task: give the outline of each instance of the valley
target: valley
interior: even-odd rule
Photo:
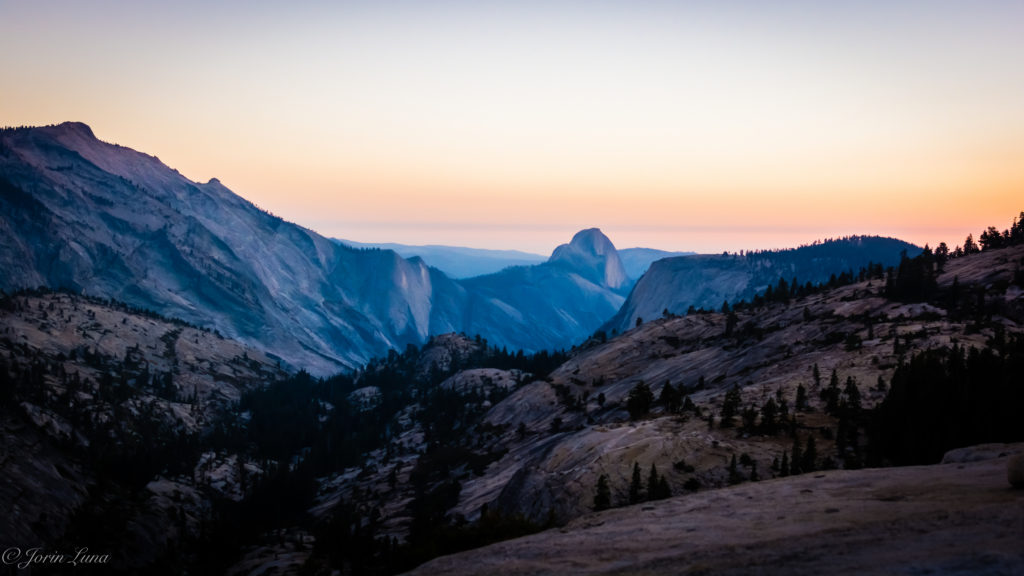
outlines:
[[[592,573],[641,573],[686,558],[692,569],[734,570],[780,562],[811,574],[827,556],[815,546],[764,552],[773,538],[809,538],[848,525],[840,542],[860,543],[887,512],[863,507],[856,519],[828,511],[863,490],[907,492],[918,476],[951,475],[950,485],[992,485],[1018,446],[986,453],[983,473],[933,472],[928,467],[858,472],[861,467],[901,463],[879,447],[875,415],[905,376],[909,361],[935,350],[1002,347],[1010,362],[1018,362],[1024,293],[1019,270],[1024,248],[1015,246],[950,260],[936,277],[935,292],[924,302],[901,302],[886,295],[886,278],[870,277],[789,296],[787,300],[646,321],[614,338],[594,338],[564,356],[509,354],[481,339],[449,334],[369,363],[357,373],[322,379],[284,373],[274,359],[205,331],[116,303],[60,293],[27,293],[5,297],[0,352],[6,429],[7,506],[18,507],[36,522],[8,520],[10,533],[57,544],[83,539],[122,558],[140,541],[154,552],[117,565],[120,570],[161,561],[174,550],[181,563],[229,573],[346,567],[358,572],[401,572],[435,556],[555,526],[554,535],[499,545],[512,547],[457,555],[422,567],[423,573],[473,573],[482,561],[475,554],[518,558],[507,570],[557,570],[562,561]],[[985,518],[986,505],[1010,513],[1020,500],[1004,481],[1000,490],[985,489],[982,501],[968,500],[950,533],[998,543],[980,559],[964,547],[949,547],[928,566],[991,560],[998,567],[1019,562]],[[807,510],[793,533],[763,532],[710,543],[691,534],[692,521],[711,528],[747,514],[774,514],[780,504],[765,504],[764,512],[740,512],[740,502],[807,494]],[[608,563],[592,548],[607,538],[626,546],[622,533],[636,530],[686,534],[701,554],[684,547],[664,554],[657,538],[621,551],[629,563]],[[914,496],[923,519],[949,495],[937,489]],[[121,528],[88,529],[111,513],[110,498],[120,495]],[[716,559],[716,545],[755,550],[740,563]],[[46,492],[52,498],[30,507],[14,503],[23,491]],[[549,557],[563,534],[581,557]],[[96,434],[113,434],[113,454],[84,450],[108,442]],[[996,399],[1012,411],[1019,384]],[[633,399],[646,385],[650,396],[638,409]],[[602,477],[607,488],[607,502],[595,503]],[[30,445],[37,466],[24,467]],[[140,447],[165,446],[142,458]],[[917,533],[910,519],[902,539]],[[850,569],[867,557],[852,555]]]
[[[545,259],[456,280],[423,259],[373,247],[349,247],[267,213],[217,182],[193,183],[152,156],[97,140],[85,124],[0,130],[0,411],[4,433],[0,446],[2,531],[19,551],[35,543],[61,553],[85,546],[109,559],[109,571],[222,574],[307,573],[393,574],[398,573],[640,573],[853,572],[861,566],[894,566],[897,571],[1012,572],[1024,565],[1015,544],[1022,496],[1005,481],[1007,467],[1021,452],[1024,381],[1024,221],[1002,232],[993,227],[957,247],[920,248],[892,238],[851,236],[783,250],[702,255],[619,250],[599,228],[583,229]]]

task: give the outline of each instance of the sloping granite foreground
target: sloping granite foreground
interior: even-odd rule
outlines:
[[[542,574],[833,574],[1024,574],[1024,490],[1013,490],[1007,480],[1008,456],[1024,452],[1024,444],[979,446],[949,453],[942,465],[828,472],[753,483],[593,514],[576,520],[562,528],[434,560],[416,569],[413,574],[428,575],[497,574],[529,575]]]

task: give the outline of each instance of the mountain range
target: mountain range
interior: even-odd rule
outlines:
[[[452,279],[466,278],[498,272],[510,266],[528,266],[543,263],[548,259],[541,255],[515,250],[491,250],[457,246],[429,245],[416,246],[394,243],[370,243],[341,239],[335,239],[339,243],[356,248],[376,248],[394,251],[404,258],[421,258],[429,266],[439,269]]]
[[[1007,484],[1024,487],[1024,386],[1024,212],[1005,233],[989,227],[978,243],[932,253],[893,239],[854,236],[781,251],[659,257],[637,281],[609,238],[596,228],[581,231],[544,261],[455,280],[419,256],[405,257],[389,249],[348,247],[260,210],[216,181],[193,183],[151,156],[100,141],[82,124],[0,130],[0,503],[6,563],[44,549],[51,560],[88,546],[98,572],[223,574],[448,573],[861,573],[867,565],[897,572],[1019,573],[1024,565],[1018,529],[1024,502]],[[470,553],[459,551],[543,531]]]
[[[618,250],[599,229],[583,230],[543,262],[509,266],[521,253],[469,251],[445,246],[422,250],[407,258],[390,249],[354,248],[267,213],[213,179],[206,183],[192,182],[154,157],[97,139],[87,125],[71,122],[49,127],[4,129],[0,134],[0,262],[5,271],[0,288],[8,291],[29,287],[61,288],[124,302],[210,328],[276,355],[288,365],[323,374],[354,368],[387,351],[425,342],[431,335],[453,332],[482,335],[493,345],[526,352],[570,348],[604,325],[623,330],[641,316],[748,296],[784,273],[812,281],[871,260],[892,264],[909,244],[879,239],[848,241],[758,257],[683,256],[651,249]],[[457,280],[427,262],[427,257],[442,265],[461,254],[500,270]],[[637,275],[643,278],[630,295]],[[802,250],[815,253],[801,260]]]
[[[426,341],[430,335],[455,331],[484,335],[493,344],[526,351],[565,348],[586,337],[619,308],[630,283],[609,240],[596,230],[582,233],[545,262],[534,266],[518,267],[463,281],[452,279],[417,256],[407,259],[390,250],[350,248],[259,209],[213,179],[204,184],[190,181],[157,158],[98,140],[84,123],[67,123],[55,126],[0,131],[0,239],[5,247],[0,256],[5,272],[0,287],[7,291],[36,286],[65,289],[117,300],[214,329],[246,343],[274,353],[290,365],[325,374],[360,366],[372,357]]]
[[[453,279],[460,279],[495,273],[511,266],[526,266],[544,263],[548,258],[537,254],[515,250],[493,250],[454,246],[434,245],[417,246],[394,243],[368,243],[349,240],[337,239],[342,244],[356,248],[377,248],[391,250],[406,258],[420,257],[430,266],[440,270]],[[692,252],[667,251],[649,248],[626,248],[617,250],[627,277],[636,280],[644,274],[652,262],[665,258],[677,256],[692,255]]]

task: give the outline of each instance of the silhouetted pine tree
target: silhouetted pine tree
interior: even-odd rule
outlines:
[[[641,494],[642,486],[641,471],[638,463],[635,461],[632,473],[632,477],[629,492],[629,504],[635,504],[641,501]]]
[[[594,509],[600,511],[611,507],[611,494],[607,475],[601,474],[598,479],[595,496],[594,497]]]

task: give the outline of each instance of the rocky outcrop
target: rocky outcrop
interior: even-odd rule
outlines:
[[[1024,501],[1014,492],[1003,489],[1004,460],[992,457],[970,463],[852,471],[834,471],[766,481],[678,497],[652,505],[639,505],[587,515],[557,529],[437,559],[419,567],[411,574],[452,575],[489,573],[516,574],[617,574],[706,573],[731,575],[761,573],[860,575],[866,571],[932,573],[1017,573],[1024,570],[1024,556],[1020,548],[1020,518],[1024,516]]]

